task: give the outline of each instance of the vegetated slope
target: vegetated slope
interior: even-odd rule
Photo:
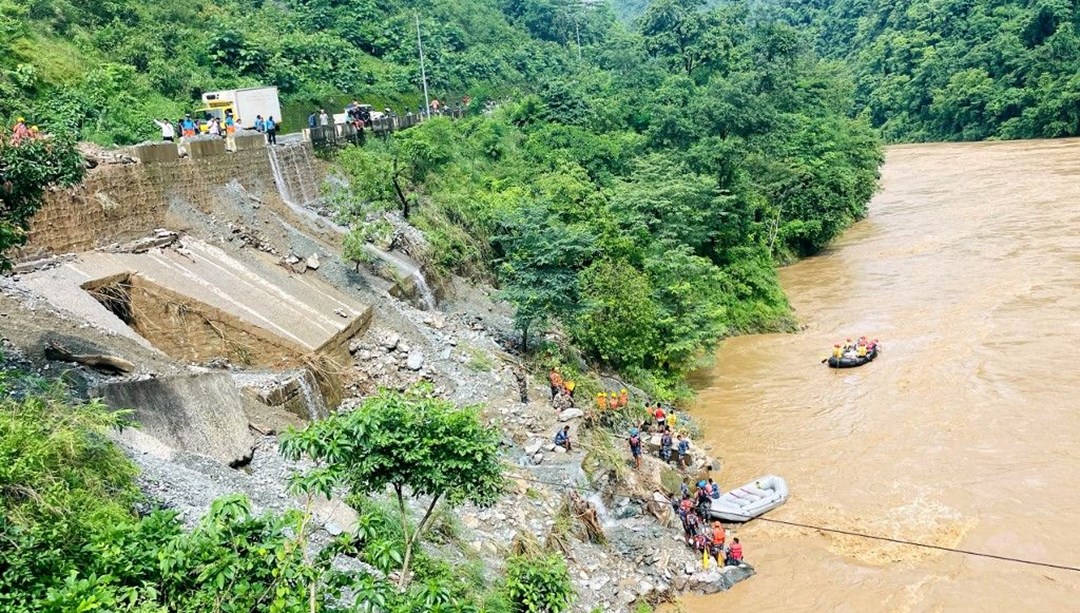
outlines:
[[[76,131],[80,137],[104,144],[128,143],[155,136],[154,117],[176,117],[195,106],[202,91],[240,86],[277,85],[287,105],[285,130],[295,130],[314,104],[355,97],[402,110],[421,99],[415,18],[423,30],[429,82],[433,95],[457,100],[467,91],[475,97],[499,93],[563,70],[570,57],[566,44],[591,44],[598,29],[613,18],[603,5],[558,12],[554,6],[487,0],[388,1],[358,0],[206,1],[174,3],[145,0],[110,0],[106,2],[76,2],[69,0],[0,0],[0,117],[9,120],[20,114],[41,125]]]
[[[814,253],[861,215],[875,189],[882,150],[867,122],[849,117],[852,87],[841,66],[817,60],[800,34],[787,25],[754,22],[738,7],[702,11],[692,3],[664,0],[651,4],[634,32],[613,25],[574,72],[539,83],[534,92],[506,103],[494,115],[457,122],[434,120],[393,138],[344,151],[338,160],[353,188],[341,207],[359,228],[349,240],[349,250],[363,260],[362,242],[381,234],[375,213],[384,209],[409,209],[412,222],[426,232],[444,269],[495,277],[517,312],[517,325],[523,341],[558,321],[588,356],[628,373],[658,395],[666,392],[728,333],[784,327],[791,320],[775,275],[775,261]]]
[[[1074,3],[1046,0],[908,0],[886,2],[879,0],[829,0],[821,2],[779,0],[767,10],[797,26],[812,31],[823,56],[847,60],[856,74],[858,108],[892,141],[960,140],[1073,136],[1080,133],[1080,40]]]
[[[842,65],[820,61],[798,30],[751,15],[742,4],[711,8],[706,0],[656,0],[629,26],[616,21],[609,4],[556,0],[315,1],[154,3],[147,0],[114,0],[90,5],[62,0],[1,0],[0,115],[26,114],[32,121],[109,144],[154,137],[153,117],[173,117],[192,106],[201,90],[241,85],[276,84],[293,106],[293,129],[313,103],[344,96],[415,103],[420,91],[415,53],[415,19],[421,20],[433,96],[502,99],[503,107],[493,118],[477,118],[458,125],[440,121],[342,156],[356,192],[345,208],[360,221],[377,208],[410,206],[445,269],[495,277],[516,307],[523,340],[558,320],[589,355],[614,367],[675,382],[728,333],[782,327],[789,322],[787,306],[776,280],[773,262],[814,253],[861,215],[876,186],[881,146],[865,121],[851,118],[853,86]]]

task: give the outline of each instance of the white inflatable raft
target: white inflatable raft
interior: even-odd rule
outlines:
[[[744,522],[757,517],[783,504],[788,499],[788,488],[786,482],[783,478],[773,475],[768,475],[754,480],[747,484],[727,492],[711,502],[710,516],[714,519],[732,522]]]

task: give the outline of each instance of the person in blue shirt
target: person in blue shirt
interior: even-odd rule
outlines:
[[[708,487],[710,494],[711,499],[718,499],[721,497],[721,493],[720,488],[718,484],[714,482],[712,478],[709,478],[707,487]]]
[[[571,441],[569,432],[570,428],[568,425],[556,433],[554,440],[555,445],[563,447],[569,452],[571,449]]]
[[[196,124],[189,114],[185,116],[181,123],[182,131],[182,135],[189,138],[195,136],[197,128]]]
[[[630,428],[630,435],[628,441],[636,469],[640,469],[641,457],[642,450],[639,432],[637,428]]]
[[[266,120],[264,124],[265,131],[269,144],[277,144],[276,135],[278,126],[271,115]]]
[[[318,118],[316,112],[312,112],[308,118],[308,127],[312,129],[318,127]]]
[[[254,123],[254,127],[256,131],[261,132],[265,132],[265,122],[261,115],[257,115]]]
[[[689,440],[679,433],[677,446],[678,456],[680,466],[684,471],[687,467],[686,461],[689,451]]]

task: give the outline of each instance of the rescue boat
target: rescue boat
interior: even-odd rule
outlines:
[[[712,500],[709,514],[714,519],[731,522],[744,522],[755,518],[784,504],[788,497],[788,486],[783,478],[773,475],[768,475],[756,479],[738,488],[731,490]]]
[[[852,368],[861,366],[874,360],[878,354],[878,347],[874,346],[872,350],[868,352],[866,356],[845,356],[838,358],[832,355],[828,359],[828,366],[834,368]]]

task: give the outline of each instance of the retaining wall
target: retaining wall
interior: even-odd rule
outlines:
[[[45,204],[32,219],[27,244],[9,254],[17,264],[59,254],[85,251],[142,237],[156,229],[169,225],[169,201],[178,197],[209,215],[215,213],[218,191],[234,180],[264,201],[281,201],[262,134],[238,136],[229,140],[197,140],[184,145],[191,155],[179,158],[177,146],[168,142],[134,146],[130,154],[142,163],[100,166],[90,171],[82,184],[70,189],[56,190],[46,194]],[[318,172],[318,168],[304,156],[314,157],[310,144],[289,146],[288,163],[304,163],[306,172]]]

